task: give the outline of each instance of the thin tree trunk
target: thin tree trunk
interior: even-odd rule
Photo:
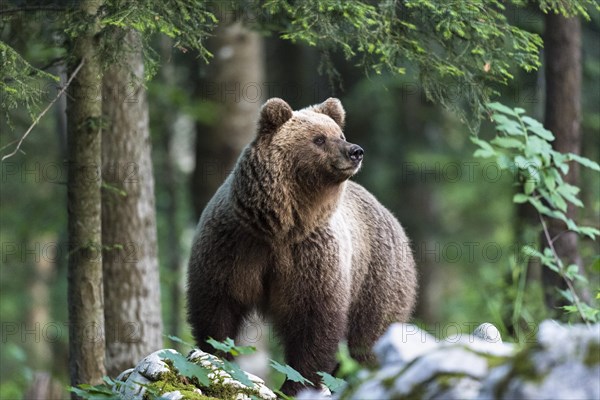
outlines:
[[[204,99],[212,101],[217,105],[216,117],[213,125],[197,124],[196,149],[196,163],[192,178],[192,198],[196,218],[199,217],[205,205],[228,175],[241,151],[254,137],[258,112],[263,100],[263,73],[264,69],[263,54],[263,43],[260,35],[247,29],[239,22],[229,24],[225,22],[215,30],[215,35],[209,43],[209,48],[215,56],[208,68],[207,78],[197,84],[196,95]]]
[[[581,146],[580,122],[581,116],[581,30],[579,18],[566,18],[562,16],[549,13],[545,18],[546,23],[545,42],[546,77],[546,97],[545,124],[546,128],[553,132],[556,138],[552,146],[559,152],[580,154]],[[556,219],[548,219],[548,225],[551,238],[556,238],[554,245],[558,254],[566,265],[575,264],[583,271],[582,261],[578,249],[578,237],[576,233],[568,231],[564,223]],[[542,269],[542,280],[545,288],[546,302],[547,306],[552,309],[559,305],[554,287],[564,288],[565,284],[556,273],[547,268]],[[567,183],[574,185],[579,185],[579,166],[575,163],[571,163],[569,171],[564,178]],[[567,212],[568,218],[577,219],[576,207],[569,202]],[[543,236],[542,242],[545,247],[549,244]]]
[[[70,76],[82,61],[83,65],[73,82],[67,106],[68,116],[68,232],[69,240],[68,292],[69,326],[69,365],[71,382],[73,386],[83,383],[97,384],[101,382],[105,372],[103,293],[101,241],[101,181],[100,176],[101,154],[101,94],[98,89],[101,85],[101,72],[96,55],[94,36],[98,31],[97,10],[103,3],[98,0],[81,1],[80,7],[89,20],[86,31],[81,33],[74,43],[73,50],[73,61],[69,68]]]
[[[159,269],[157,254],[157,239],[154,194],[154,182],[151,155],[148,108],[145,90],[143,86],[144,68],[141,50],[142,44],[138,33],[132,30],[120,33],[124,52],[120,57],[121,63],[112,66],[105,72],[103,82],[103,111],[108,126],[103,133],[102,158],[104,187],[102,194],[102,235],[104,246],[104,279],[107,369],[110,376],[114,376],[126,369],[134,366],[141,358],[162,347],[162,324],[160,302]]]
[[[161,164],[163,183],[166,190],[164,194],[165,210],[167,221],[167,242],[166,246],[167,258],[167,264],[170,274],[168,281],[170,286],[171,304],[171,310],[169,314],[169,334],[179,336],[181,331],[182,312],[183,308],[181,295],[183,291],[181,279],[181,249],[179,243],[179,230],[177,220],[177,211],[179,207],[177,199],[177,178],[171,152],[172,145],[171,141],[174,135],[176,113],[169,113],[163,120],[160,142],[163,148],[164,157]],[[175,69],[170,61],[173,44],[171,39],[164,37],[160,41],[161,59],[165,61],[161,69],[161,76],[164,84],[174,87],[176,83]],[[178,343],[173,343],[173,347],[178,347]]]

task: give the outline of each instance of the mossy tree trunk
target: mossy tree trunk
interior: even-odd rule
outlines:
[[[95,35],[99,29],[97,13],[102,2],[98,0],[80,2],[82,18],[86,19],[86,29],[73,42],[72,53],[73,59],[69,66],[69,76],[83,63],[78,74],[71,84],[67,107],[68,131],[68,240],[69,246],[68,279],[69,340],[69,364],[71,384],[76,385],[83,383],[97,384],[101,382],[105,372],[103,292],[101,243],[101,128],[102,106],[100,89],[101,85],[101,71],[96,51]]]
[[[122,45],[119,62],[107,68],[103,80],[103,111],[106,122],[102,143],[103,188],[102,195],[102,236],[104,247],[103,261],[104,281],[106,337],[106,365],[108,374],[114,377],[124,370],[132,367],[145,356],[162,347],[162,326],[153,171],[151,157],[148,105],[144,85],[144,68],[141,39],[138,32],[118,30],[113,39]]]
[[[552,146],[559,152],[581,154],[581,133],[580,129],[581,113],[581,26],[578,18],[567,18],[549,12],[545,18],[545,46],[546,86],[545,127],[554,133],[556,138]],[[577,264],[583,273],[582,260],[578,250],[578,237],[576,233],[567,230],[566,225],[562,221],[555,219],[548,219],[548,229],[558,255],[566,265]],[[544,285],[546,303],[549,308],[553,309],[560,304],[557,297],[555,288],[566,288],[565,283],[556,273],[547,268],[542,269],[542,280]],[[579,167],[577,163],[571,163],[569,171],[564,178],[565,182],[575,186],[579,186]],[[572,219],[577,220],[577,208],[572,204],[568,202],[567,216]],[[549,246],[545,237],[542,233],[542,246]]]

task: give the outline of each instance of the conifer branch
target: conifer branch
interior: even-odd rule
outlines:
[[[35,119],[31,125],[19,140],[17,145],[13,152],[2,157],[1,162],[9,158],[16,154],[20,149],[23,142],[32,130],[39,122],[41,119],[67,89],[84,64],[84,60],[82,60],[66,83],[62,88],[57,95],[39,115]],[[5,147],[9,146],[16,142],[16,141],[10,143]]]

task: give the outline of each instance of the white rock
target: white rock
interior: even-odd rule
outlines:
[[[320,390],[312,388],[308,389],[305,389],[298,393],[295,398],[297,400],[326,400],[330,399],[330,395],[326,395]]]
[[[368,380],[364,382],[355,390],[353,394],[350,398],[352,399],[369,400],[378,400],[387,399],[391,398],[389,391],[380,381],[374,379],[372,380]]]
[[[464,335],[454,335],[445,339],[441,344],[441,347],[446,347],[460,345],[464,346],[475,352],[482,354],[486,354],[501,357],[508,357],[514,354],[517,348],[513,344],[498,342],[490,342],[475,336],[468,335],[462,334]]]
[[[263,384],[258,384],[258,388],[259,396],[264,399],[269,400],[273,400],[277,399],[277,397],[275,393],[265,385]]]
[[[180,391],[172,391],[174,392],[170,392],[166,393],[160,395],[161,399],[170,400],[180,400],[184,398]]]
[[[499,331],[493,324],[489,323],[483,323],[477,327],[473,332],[473,336],[477,337],[491,343],[502,343],[501,335]]]
[[[155,352],[147,356],[136,366],[134,370],[140,374],[151,380],[155,381],[160,379],[161,374],[165,372],[169,372],[169,368],[167,364],[163,361],[161,354],[164,352],[177,353],[177,351],[170,349],[164,349]]]
[[[453,374],[466,375],[471,378],[480,379],[484,377],[488,371],[487,362],[485,358],[461,347],[448,347],[426,354],[418,359],[396,378],[394,385],[393,395],[405,396],[413,392],[419,386],[428,381],[435,376],[441,374]]]
[[[373,350],[379,361],[382,366],[391,364],[402,363],[407,363],[420,356],[438,347],[439,341],[434,337],[428,333],[411,324],[405,324],[395,323],[390,326],[386,332],[376,343]]]

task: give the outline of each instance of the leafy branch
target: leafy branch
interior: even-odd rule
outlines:
[[[595,171],[600,171],[600,166],[595,162],[579,155],[571,153],[564,154],[554,150],[551,144],[555,136],[538,121],[526,115],[522,108],[510,108],[498,103],[490,103],[489,107],[492,119],[495,123],[498,135],[490,141],[475,137],[470,138],[479,148],[473,153],[476,157],[495,158],[500,170],[510,170],[518,179],[522,192],[513,195],[513,203],[530,203],[537,212],[549,247],[541,252],[529,246],[524,246],[522,252],[529,256],[538,257],[543,265],[555,272],[565,281],[568,290],[559,290],[560,295],[572,304],[562,307],[565,311],[578,313],[582,320],[588,323],[597,321],[600,311],[582,301],[577,294],[573,284],[575,279],[587,284],[586,276],[580,275],[578,265],[569,265],[565,267],[553,244],[559,237],[550,237],[545,218],[559,219],[566,225],[567,230],[594,239],[600,234],[598,229],[594,227],[579,226],[574,220],[567,216],[567,203],[571,203],[578,207],[584,207],[577,195],[581,189],[564,181],[563,176],[569,172],[569,162],[574,161]]]

